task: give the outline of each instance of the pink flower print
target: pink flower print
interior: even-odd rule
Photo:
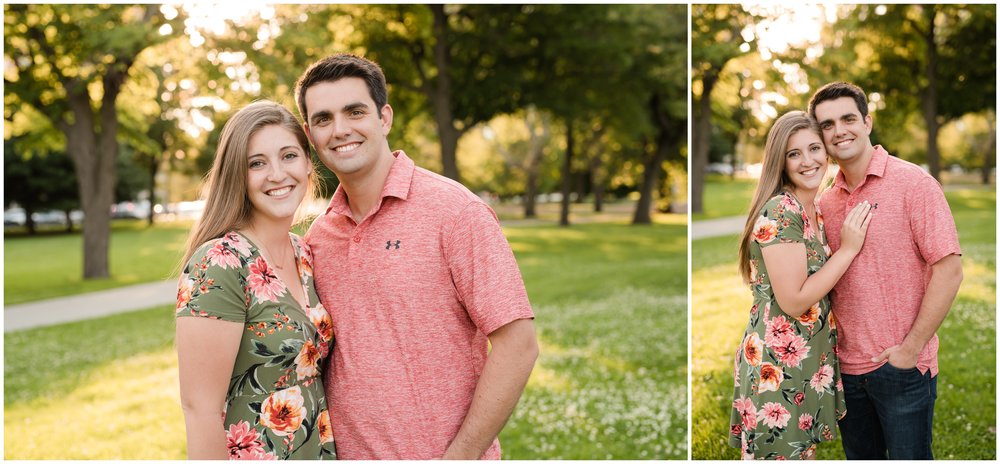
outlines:
[[[758,388],[758,393],[769,391],[779,391],[779,386],[783,379],[783,371],[781,367],[765,362],[761,364]]]
[[[770,428],[785,428],[792,415],[780,404],[776,402],[767,402],[761,409],[757,411],[757,419],[762,422]]]
[[[778,316],[767,321],[764,341],[767,346],[772,348],[776,345],[780,344],[787,335],[793,334],[793,329],[790,321],[784,316]]]
[[[223,236],[223,243],[229,245],[242,255],[248,257],[251,255],[249,242],[245,240],[242,236],[234,232],[230,232]]]
[[[333,323],[331,317],[322,304],[318,304],[315,306],[307,308],[307,314],[310,320],[317,329],[321,340],[325,342],[332,340],[333,336]]]
[[[247,285],[258,301],[277,301],[278,298],[285,293],[285,287],[262,257],[258,256],[249,266],[249,275],[247,279]]]
[[[752,235],[753,239],[762,244],[771,242],[778,235],[777,223],[768,219],[766,216],[760,216],[755,223]]]
[[[744,430],[753,430],[757,425],[757,415],[758,411],[750,398],[742,398],[734,401],[733,406],[741,416]]]
[[[817,393],[821,393],[829,388],[833,380],[833,368],[829,365],[822,365],[816,373],[815,373],[810,380],[810,385]]]
[[[762,341],[756,333],[752,333],[746,337],[743,344],[743,355],[748,364],[755,367],[761,364],[762,357],[763,345]]]
[[[237,268],[241,265],[239,258],[229,247],[225,246],[223,242],[219,242],[207,251],[207,257],[212,265],[218,266],[224,269]]]
[[[811,328],[816,321],[817,323],[820,313],[820,309],[819,302],[814,304],[803,313],[797,319],[800,323],[807,326]]]
[[[835,387],[837,391],[843,391],[844,389],[842,381],[842,379],[838,378],[836,382],[836,383]]]
[[[311,340],[304,343],[302,348],[297,356],[295,360],[297,379],[301,380],[314,377],[319,373],[318,367],[321,357],[320,352]]]
[[[794,404],[799,405],[803,403],[805,396],[803,392],[798,392],[794,395],[793,400]]]
[[[810,348],[802,337],[792,334],[787,334],[780,342],[771,347],[779,359],[781,363],[788,367],[799,368],[801,361],[807,357],[810,350]]]
[[[194,280],[189,278],[189,274],[184,274],[179,278],[177,297],[176,312],[180,312],[186,309],[191,299]]]
[[[798,426],[801,430],[806,431],[812,428],[813,424],[813,417],[809,414],[805,413],[800,415],[798,422]]]
[[[259,432],[246,421],[241,421],[236,424],[231,424],[226,432],[227,446],[230,459],[236,459],[240,460],[249,459],[267,459],[265,451],[261,442]],[[272,455],[271,459],[277,459]]]
[[[781,204],[787,211],[791,212],[796,213],[800,211],[797,201],[791,197],[791,195],[786,193],[786,194],[782,196]]]

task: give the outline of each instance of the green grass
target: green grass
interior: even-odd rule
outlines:
[[[82,233],[50,235],[35,237],[6,235],[4,241],[4,305],[9,305],[153,281],[169,279],[183,252],[183,246],[192,223],[174,223],[158,224],[150,228],[140,221],[117,221],[113,224],[109,258],[111,278],[84,281],[82,277]]]
[[[523,273],[536,316],[541,353],[522,399],[501,435],[505,459],[683,459],[687,456],[686,345],[686,227],[683,215],[659,216],[654,226],[631,226],[621,223],[579,224],[567,229],[548,225],[504,227]],[[93,320],[5,334],[4,458],[9,459],[183,459],[185,455],[184,425],[179,403],[176,358],[173,347],[173,311],[167,306]]]
[[[740,215],[746,214],[757,181],[752,179],[731,179],[727,176],[714,174],[706,176],[703,194],[703,213],[692,214],[693,221]]]
[[[938,459],[995,459],[996,438],[995,423],[996,417],[995,386],[996,254],[996,196],[994,191],[977,188],[946,192],[958,226],[963,252],[964,281],[952,310],[938,332],[941,343],[939,354],[940,373],[934,425],[934,453]],[[733,390],[732,357],[746,323],[746,312],[752,302],[750,292],[739,280],[736,264],[737,235],[730,235],[694,241],[692,245],[692,365],[692,458],[697,459],[739,459],[739,451],[726,445]],[[839,440],[819,446],[818,459],[845,459]]]

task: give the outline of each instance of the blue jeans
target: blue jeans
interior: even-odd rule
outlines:
[[[922,375],[917,368],[899,369],[887,363],[874,371],[860,375],[842,375],[847,409],[847,415],[838,422],[847,459],[882,460],[910,460],[933,459],[931,447],[934,404],[936,397],[936,377],[932,377],[930,371]]]

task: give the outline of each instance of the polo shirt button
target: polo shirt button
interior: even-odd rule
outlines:
[[[361,241],[361,237],[359,236],[355,236],[353,239],[355,243],[359,243]]]

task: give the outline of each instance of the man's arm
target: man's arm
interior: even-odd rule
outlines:
[[[474,460],[480,458],[502,429],[517,403],[535,363],[539,351],[532,319],[519,319],[502,326],[488,335],[492,348],[477,384],[472,403],[458,432],[449,445],[442,459],[457,460]]]
[[[932,274],[922,301],[918,315],[902,343],[888,348],[884,352],[872,359],[873,363],[887,359],[890,364],[899,368],[911,368],[915,366],[920,352],[939,327],[949,311],[963,279],[963,274],[960,255],[952,254],[941,259],[932,265]]]

